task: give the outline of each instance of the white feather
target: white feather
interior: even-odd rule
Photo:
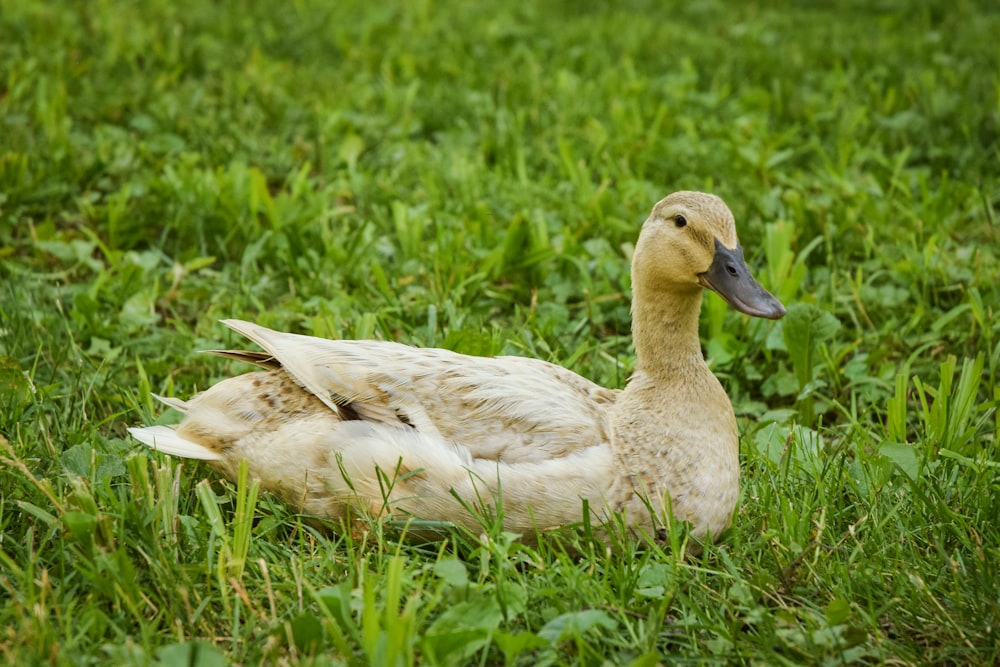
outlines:
[[[210,461],[223,459],[221,454],[208,448],[179,437],[173,428],[161,425],[137,428],[128,428],[129,433],[138,440],[154,450],[168,454],[188,458]]]
[[[167,397],[152,393],[151,395],[158,401],[182,413],[187,413],[188,409],[187,401],[173,397]]]

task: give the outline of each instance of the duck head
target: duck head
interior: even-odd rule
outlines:
[[[649,294],[668,289],[675,292],[694,291],[706,288],[717,293],[734,308],[749,315],[771,319],[780,319],[786,312],[782,304],[753,278],[747,266],[737,237],[734,218],[726,204],[717,196],[700,192],[683,191],[673,193],[656,204],[643,226],[633,260],[633,287]]]

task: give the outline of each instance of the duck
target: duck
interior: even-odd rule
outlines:
[[[254,364],[260,369],[228,378],[189,399],[155,397],[185,415],[177,426],[154,425],[127,429],[136,440],[164,454],[204,461],[224,477],[236,481],[242,460],[262,489],[275,494],[300,513],[334,522],[365,515],[421,523],[440,522],[482,532],[484,515],[501,519],[504,531],[531,537],[585,520],[597,526],[620,516],[629,531],[652,536],[670,521],[684,521],[692,537],[710,541],[730,527],[739,496],[739,443],[736,418],[729,397],[702,355],[698,324],[703,292],[713,290],[735,309],[750,316],[777,320],[786,313],[783,304],[752,277],[738,239],[733,214],[720,197],[702,192],[679,191],[657,202],[641,228],[631,261],[631,325],[636,367],[622,390],[605,388],[555,363],[519,356],[480,357],[380,340],[333,340],[277,331],[246,321],[227,319],[221,323],[259,346],[262,351],[218,350],[213,353]]]

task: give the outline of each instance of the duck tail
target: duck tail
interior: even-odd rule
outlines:
[[[165,405],[178,411],[186,414],[188,410],[188,405],[186,401],[173,397],[167,397],[152,393],[153,398]]]
[[[161,425],[155,426],[131,428],[127,429],[132,436],[153,450],[180,457],[211,461],[223,458],[218,452],[180,437],[173,428]]]

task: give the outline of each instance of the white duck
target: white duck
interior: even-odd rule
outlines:
[[[179,425],[129,429],[133,436],[157,451],[205,461],[232,480],[243,458],[263,486],[302,512],[332,519],[343,518],[349,507],[375,515],[448,521],[479,530],[479,520],[465,507],[501,504],[504,529],[531,537],[536,531],[581,521],[583,500],[588,500],[594,522],[622,510],[630,526],[650,534],[669,514],[690,523],[694,537],[717,536],[729,526],[739,491],[738,434],[731,402],[702,357],[697,329],[703,288],[713,289],[740,312],[777,320],[785,308],[752,278],[745,263],[730,210],[718,196],[679,191],[657,203],[642,228],[632,261],[633,324],[636,370],[624,390],[609,390],[553,363],[522,357],[479,358],[440,349],[419,349],[392,342],[332,340],[278,332],[237,319],[223,322],[263,348],[265,352],[219,352],[266,368],[225,380],[187,401],[163,397],[162,402],[187,414]]]

